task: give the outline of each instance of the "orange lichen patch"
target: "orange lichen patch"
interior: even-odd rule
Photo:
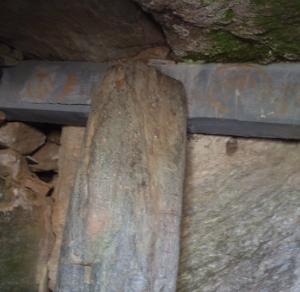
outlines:
[[[34,77],[27,82],[23,91],[23,95],[24,95],[26,99],[29,98],[35,100],[41,101],[46,100],[53,91],[54,89],[54,74],[46,71],[41,68],[37,68],[37,70]]]
[[[119,79],[117,80],[116,80],[115,84],[117,89],[120,90],[123,88],[125,84],[125,80],[123,79]]]
[[[72,93],[77,86],[79,82],[78,78],[76,74],[70,74],[67,76],[67,80],[65,84],[62,92],[57,96],[57,100],[60,101],[64,99],[64,98]]]

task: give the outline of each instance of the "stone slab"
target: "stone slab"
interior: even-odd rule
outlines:
[[[299,244],[300,234],[299,222],[300,218],[300,143],[249,139],[237,139],[224,137],[201,135],[193,135],[188,144],[187,173],[183,206],[183,220],[182,227],[180,268],[178,280],[178,292],[255,292],[259,291],[268,292],[293,292],[300,291],[300,248]]]
[[[150,65],[154,66],[164,73],[182,82],[186,91],[188,106],[188,129],[190,133],[199,133],[255,137],[279,138],[288,139],[300,139],[300,82],[300,64],[294,63],[279,63],[266,66],[250,64],[178,64],[151,60]],[[0,85],[0,109],[6,113],[8,120],[18,120],[53,123],[72,125],[85,125],[90,109],[90,99],[96,84],[100,83],[110,65],[106,64],[59,62],[27,62],[22,63],[16,67],[4,69]]]

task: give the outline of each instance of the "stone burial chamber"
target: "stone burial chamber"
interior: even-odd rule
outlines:
[[[300,227],[300,82],[300,18],[298,1],[223,1],[108,0],[64,1],[11,0],[0,2],[0,292],[290,292],[300,292]]]

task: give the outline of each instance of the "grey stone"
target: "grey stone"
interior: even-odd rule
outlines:
[[[178,291],[200,292],[293,292],[300,291],[300,228],[299,224],[300,216],[300,143],[287,143],[276,141],[224,138],[225,137],[194,135],[189,143],[186,186],[185,190],[181,244],[181,250],[180,269],[178,281]]]
[[[152,60],[149,64],[169,76],[182,82],[186,90],[188,110],[188,129],[190,133],[202,133],[228,135],[290,139],[300,139],[300,102],[299,98],[300,88],[300,63],[279,63],[266,66],[255,64],[191,64],[168,62],[161,60]],[[107,63],[57,62],[29,62],[25,61],[14,68],[4,69],[0,90],[0,110],[5,111],[8,120],[21,120],[78,125],[85,125],[90,109],[90,99],[97,85],[101,83],[111,64]]]
[[[70,203],[68,219],[66,225],[57,282],[57,291],[66,292],[84,291],[113,292],[119,291],[130,292],[150,291],[155,292],[175,292],[179,254],[179,238],[185,157],[186,119],[184,92],[180,83],[143,64],[127,64],[115,67],[108,73],[99,89],[95,91],[92,102],[92,108],[84,141],[83,154]]]

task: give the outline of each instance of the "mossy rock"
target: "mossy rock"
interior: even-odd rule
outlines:
[[[197,61],[202,60],[213,62],[256,62],[267,63],[277,61],[300,61],[300,0],[251,0],[239,1],[217,0],[203,0],[183,1],[179,0],[169,1],[153,0],[150,4],[145,0],[137,0],[147,11],[151,12],[160,23],[176,57],[180,59]]]

